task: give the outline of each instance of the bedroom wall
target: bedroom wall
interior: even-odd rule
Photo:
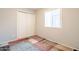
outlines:
[[[42,37],[49,39],[48,40],[56,42],[66,46],[79,49],[79,45],[78,47],[79,43],[79,9],[71,8],[66,8],[64,9],[63,7],[62,11],[62,15],[61,13],[62,19],[61,17],[62,21],[62,28],[57,28],[59,29],[53,28],[48,28],[44,27],[44,12],[47,11],[54,10],[52,9],[39,9],[36,13],[36,20],[37,18],[36,23],[37,21],[36,25],[37,23],[36,30],[37,35],[41,36]]]
[[[16,24],[17,26],[16,13],[16,9],[6,8],[0,8],[0,44],[3,43],[4,43],[11,40],[15,39],[17,36],[17,28]]]
[[[31,35],[35,35],[35,14],[34,14],[35,13],[34,10],[31,9],[27,9],[27,8],[0,8],[0,45],[2,43],[8,42],[8,41],[15,40],[16,38],[22,37],[23,38],[23,37],[31,36]],[[21,19],[19,20],[17,18],[19,17],[17,16],[17,11],[20,11],[24,13],[28,13],[29,15],[26,15],[26,17],[25,16],[26,20],[24,20],[24,22],[22,23],[22,20]],[[24,33],[21,33],[18,31],[18,28],[20,30],[22,29],[22,32],[24,32]],[[22,36],[18,36],[18,34],[20,35],[20,34],[24,34]],[[27,17],[30,19],[27,21]],[[21,25],[23,24],[22,28],[21,28]],[[19,26],[17,26],[18,24],[19,23]],[[28,24],[31,24],[31,25],[28,25]],[[19,22],[21,22],[20,24]],[[25,26],[25,24],[27,25]],[[28,35],[27,33],[29,33]],[[27,28],[28,28],[28,31]],[[33,14],[31,15],[31,14]],[[32,16],[32,15],[34,15]],[[30,16],[29,15],[30,15]],[[33,20],[32,20],[33,19]],[[30,28],[30,29],[29,29]],[[27,35],[26,34],[27,34]]]

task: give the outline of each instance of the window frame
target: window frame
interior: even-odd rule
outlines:
[[[59,21],[60,21],[60,24],[59,27],[58,26],[53,26],[53,22],[49,22],[52,23],[52,25],[49,26],[46,26],[46,20],[44,19],[45,20],[44,22],[44,27],[46,27],[46,28],[62,28],[62,9],[59,8],[59,9],[56,9],[60,11],[60,18]],[[46,12],[53,12],[53,10],[50,10],[50,11],[45,11],[44,16],[45,16],[44,18],[46,17],[45,14]],[[56,10],[55,8],[54,10]],[[52,18],[53,19],[53,18]],[[53,20],[52,20],[53,21]]]

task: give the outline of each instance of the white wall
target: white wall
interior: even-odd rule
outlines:
[[[3,43],[13,40],[17,38],[22,37],[22,38],[25,37],[29,36],[34,35],[35,31],[35,26],[34,28],[35,24],[35,16],[34,12],[35,14],[34,10],[25,8],[21,8],[17,9],[13,8],[0,8],[0,43]],[[21,14],[19,15],[18,16],[17,11],[23,12],[21,16]],[[24,13],[26,14],[23,14]],[[19,23],[19,24],[18,25],[18,23]],[[19,30],[18,31],[18,29],[19,29]],[[20,33],[20,31],[21,31],[21,32]]]
[[[17,26],[16,13],[16,9],[6,8],[0,8],[0,44],[3,43],[4,43],[11,40],[15,39],[17,36],[17,28],[16,24]]]
[[[78,48],[79,50],[79,45],[78,47],[79,43],[79,9],[75,9],[71,8],[73,9],[62,9],[62,15],[61,13],[62,19],[61,17],[62,21],[62,28],[57,29],[55,28],[45,28],[44,25],[44,12],[47,11],[54,10],[52,9],[41,9],[36,12],[37,13],[36,17],[37,21],[36,19],[37,24],[36,22],[37,25],[36,30],[37,35],[41,36],[42,37],[49,39],[48,40],[56,42],[64,45],[67,46],[75,48]]]

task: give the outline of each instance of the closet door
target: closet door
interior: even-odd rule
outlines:
[[[26,13],[20,12],[18,10],[17,15],[17,38],[26,38],[26,37],[34,35],[34,34],[35,26],[34,28],[35,24],[35,15],[30,13]]]

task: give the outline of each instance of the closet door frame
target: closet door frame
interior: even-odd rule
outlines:
[[[31,36],[35,34],[35,14],[26,12],[18,11],[17,12],[17,38],[25,38]],[[22,14],[19,14],[20,13]]]

